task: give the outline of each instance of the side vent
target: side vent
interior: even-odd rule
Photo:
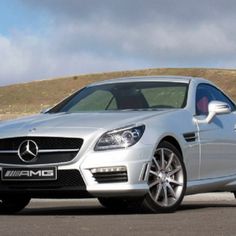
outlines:
[[[197,138],[197,134],[194,132],[190,132],[192,133],[187,133],[183,134],[184,139],[185,137],[186,142],[195,142]]]
[[[149,173],[151,166],[151,162],[147,162],[149,163],[144,163],[144,165],[143,165],[139,179],[141,181],[147,181],[148,179]]]

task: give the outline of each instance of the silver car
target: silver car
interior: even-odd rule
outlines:
[[[236,107],[232,100],[211,82],[200,78],[184,77],[133,77],[122,78],[91,84],[70,96],[49,110],[41,114],[10,121],[0,122],[0,170],[1,174],[0,187],[0,212],[14,213],[21,210],[28,204],[31,198],[97,198],[103,206],[116,209],[125,209],[129,207],[137,207],[153,212],[171,212],[177,209],[185,195],[207,192],[223,191],[236,192]]]

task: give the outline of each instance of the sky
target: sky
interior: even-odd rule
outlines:
[[[182,67],[231,68],[236,68],[236,0],[230,0],[104,0],[0,0],[0,86],[37,80],[52,79],[50,78],[93,73],[151,68]]]

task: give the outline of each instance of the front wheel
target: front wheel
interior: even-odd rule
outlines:
[[[115,197],[107,198],[100,198],[102,197],[98,198],[98,199],[101,205],[111,210],[133,210],[139,208],[142,201],[142,199],[138,198],[113,198]]]
[[[19,197],[15,196],[17,197],[10,197],[0,198],[0,214],[11,214],[16,213],[20,211],[26,207],[30,201],[30,198],[24,197]]]
[[[122,210],[128,208],[128,201],[127,203],[126,199],[118,198],[98,198],[99,201],[101,205],[105,207],[106,208],[114,210]]]
[[[147,209],[152,212],[159,212],[166,213],[175,211],[182,201],[186,190],[186,170],[180,152],[171,143],[164,141],[158,147],[152,159],[151,167],[149,173],[148,181],[149,191],[145,197],[143,202],[143,206]]]
[[[236,200],[236,192],[231,192],[235,195],[234,196]]]

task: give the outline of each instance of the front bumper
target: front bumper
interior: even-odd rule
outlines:
[[[115,197],[124,196],[128,197],[137,196],[142,196],[146,194],[148,190],[147,180],[152,154],[150,146],[144,145],[136,146],[125,149],[98,152],[92,151],[88,151],[81,157],[80,157],[72,164],[65,165],[65,164],[57,166],[58,172],[58,176],[57,180],[51,181],[0,181],[0,195],[23,194],[35,198],[76,198],[99,197]],[[92,172],[92,169],[97,168],[106,168],[121,167],[119,166],[125,167],[127,174],[127,179],[120,182],[109,177],[109,172],[108,174],[109,180],[102,183],[98,181]],[[34,166],[27,166],[28,169]]]

